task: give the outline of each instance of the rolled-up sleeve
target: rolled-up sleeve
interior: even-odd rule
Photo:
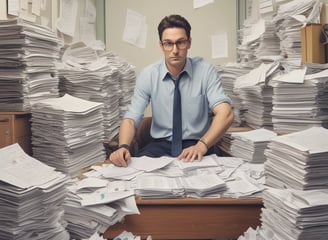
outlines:
[[[137,79],[134,91],[134,93],[131,99],[131,102],[126,113],[125,112],[124,118],[128,118],[134,120],[136,128],[140,123],[144,115],[144,112],[150,101],[150,88],[149,90],[150,84],[149,85],[150,77],[150,73],[146,69],[142,71]]]
[[[222,84],[221,77],[216,68],[213,65],[209,67],[208,72],[208,81],[206,93],[209,104],[209,107],[212,109],[217,105],[225,102],[231,104],[231,100],[224,92],[224,90]]]

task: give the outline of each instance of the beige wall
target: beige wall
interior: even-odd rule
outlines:
[[[128,60],[132,64],[136,66],[137,74],[144,67],[149,64],[162,58],[162,53],[159,48],[158,44],[157,25],[164,16],[176,13],[182,15],[188,19],[192,27],[191,35],[193,39],[192,46],[189,52],[189,56],[201,56],[210,62],[218,65],[233,61],[236,61],[236,31],[237,25],[236,21],[237,5],[235,0],[215,0],[214,3],[210,4],[198,9],[193,9],[193,0],[106,0],[106,43],[107,51],[111,51],[116,53]],[[127,9],[131,9],[147,17],[148,33],[146,43],[146,48],[139,48],[122,40],[124,26],[126,17]],[[211,59],[211,35],[218,34],[225,32],[228,34],[229,45],[228,50],[229,58]]]

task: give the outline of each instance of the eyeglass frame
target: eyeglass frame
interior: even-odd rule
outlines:
[[[161,44],[164,50],[168,52],[173,50],[175,44],[175,46],[176,46],[178,50],[183,50],[187,48],[188,44],[189,41],[190,43],[190,39],[180,39],[175,42],[167,41],[161,41]],[[186,45],[182,47],[180,46],[179,45],[181,44]],[[170,45],[167,45],[168,44]]]

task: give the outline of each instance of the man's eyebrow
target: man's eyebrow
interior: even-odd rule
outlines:
[[[175,41],[168,39],[163,39],[162,42],[172,42],[172,43]],[[175,42],[183,40],[189,40],[183,37],[181,38],[176,40]]]

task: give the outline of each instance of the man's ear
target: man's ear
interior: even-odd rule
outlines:
[[[191,36],[189,39],[189,45],[188,49],[190,49],[192,40]]]
[[[163,42],[159,41],[159,45],[162,51],[163,49],[164,51],[163,47],[162,43]]]

